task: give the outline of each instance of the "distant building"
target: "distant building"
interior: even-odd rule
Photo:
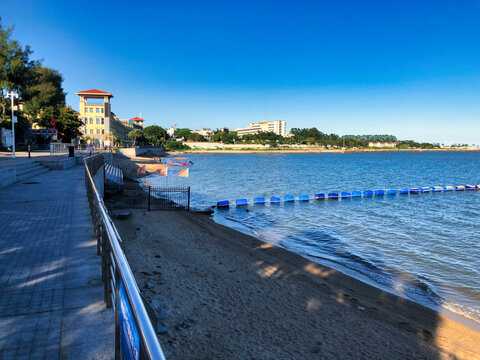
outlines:
[[[398,143],[396,142],[369,142],[368,145],[368,147],[385,148],[389,148],[396,147]]]
[[[196,133],[197,133],[203,136],[209,141],[211,141],[213,134],[214,136],[215,131],[211,130],[208,128],[203,128],[199,130],[194,130],[191,132]]]
[[[166,130],[167,135],[171,138],[174,138],[174,134],[176,129],[173,127],[170,128]]]
[[[250,134],[256,134],[260,132],[273,132],[278,135],[286,136],[286,120],[274,120],[272,121],[265,121],[257,123],[250,123],[248,127],[244,128],[239,128],[235,129],[239,137]]]

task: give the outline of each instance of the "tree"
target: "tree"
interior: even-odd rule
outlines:
[[[187,139],[191,132],[191,130],[187,128],[183,128],[181,129],[176,129],[174,133],[175,138],[181,139],[179,138]]]
[[[198,142],[205,141],[205,139],[203,135],[197,133],[193,133],[193,132],[189,134],[187,140],[189,141],[193,141]]]
[[[0,120],[6,120],[7,109],[9,102],[5,96],[8,91],[18,91],[23,101],[28,100],[28,95],[25,90],[29,85],[33,84],[36,76],[35,71],[39,65],[38,61],[29,60],[32,51],[28,45],[24,49],[19,42],[15,40],[11,40],[11,35],[14,27],[4,29],[0,17],[0,103],[1,109]]]
[[[133,143],[132,146],[134,147],[136,143],[137,139],[138,139],[144,136],[143,135],[142,131],[138,129],[133,129],[135,130],[131,130],[128,134],[129,137],[133,139]]]
[[[79,117],[78,113],[69,107],[58,108],[53,106],[48,106],[43,109],[40,117],[37,121],[37,125],[44,128],[55,128],[58,132],[63,142],[70,142],[72,138],[78,137],[81,133],[80,128],[83,124]]]
[[[146,127],[143,132],[143,134],[145,137],[151,144],[158,145],[165,141],[167,135],[165,129],[159,126],[155,125],[151,125],[151,126]]]
[[[61,107],[65,107],[65,93],[62,87],[63,76],[56,70],[45,67],[38,67],[35,72],[36,74],[36,78],[34,83],[26,88],[24,93],[28,99],[25,103],[24,111],[32,120],[36,119],[44,108],[48,106]]]

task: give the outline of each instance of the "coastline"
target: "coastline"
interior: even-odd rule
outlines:
[[[217,223],[207,216],[199,213],[179,211],[169,212],[146,212],[132,209],[132,218],[115,221],[124,242],[123,247],[142,292],[151,303],[159,303],[168,316],[160,321],[169,332],[159,337],[169,358],[175,359],[196,358],[296,358],[300,359],[321,358],[386,358],[465,359],[480,358],[480,333],[440,313],[362,282],[335,270]]]
[[[470,148],[460,149],[456,148],[454,149],[359,149],[355,150],[329,149],[307,149],[303,150],[299,149],[286,150],[288,149],[268,150],[256,149],[234,150],[226,150],[220,149],[216,150],[198,149],[199,150],[193,149],[178,151],[168,151],[167,154],[173,155],[185,153],[196,154],[225,153],[248,153],[259,154],[266,153],[270,154],[281,153],[296,153],[294,154],[303,153],[307,154],[316,153],[336,153],[342,154],[346,153],[350,154],[352,153],[393,152],[465,152],[476,152],[480,151],[480,148]]]
[[[161,303],[168,316],[160,321],[169,333],[160,336],[160,340],[169,358],[249,358],[311,358],[390,358],[465,359],[480,358],[480,332],[443,314],[358,280],[332,268],[317,263],[216,222],[210,217],[194,212],[147,212],[132,210],[133,218],[115,221],[124,242],[124,250],[143,293],[150,302]],[[133,161],[152,163],[150,158],[137,158],[132,161],[128,159],[117,165],[128,168],[127,174],[135,174],[137,166]]]

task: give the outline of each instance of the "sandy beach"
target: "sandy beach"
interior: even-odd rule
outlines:
[[[404,299],[385,292],[280,248],[262,242],[252,237],[215,223],[207,215],[191,212],[148,212],[133,210],[131,218],[115,221],[123,240],[123,247],[142,291],[148,300],[164,309],[165,318],[161,322],[168,332],[158,336],[169,359],[480,359],[480,333],[441,314]]]

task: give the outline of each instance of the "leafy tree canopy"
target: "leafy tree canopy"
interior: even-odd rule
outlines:
[[[161,144],[165,140],[167,135],[165,129],[159,126],[155,125],[151,125],[151,126],[146,127],[143,132],[144,137],[151,143],[157,145]]]
[[[135,146],[136,142],[138,139],[143,137],[143,135],[142,131],[138,129],[133,129],[135,130],[131,130],[128,134],[128,136],[134,140],[132,146]]]
[[[184,128],[180,129],[176,129],[174,133],[175,138],[181,139],[179,138],[187,139],[190,134],[191,134],[191,130],[187,128]]]

